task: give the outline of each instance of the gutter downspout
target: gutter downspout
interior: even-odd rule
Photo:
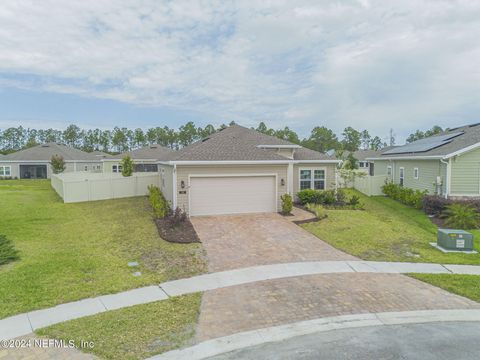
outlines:
[[[445,189],[445,199],[448,199],[448,197],[450,193],[450,183],[451,169],[450,158],[447,163],[444,159],[440,159],[440,162],[446,165],[446,170]]]

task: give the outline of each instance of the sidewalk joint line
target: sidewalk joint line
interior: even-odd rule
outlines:
[[[349,268],[350,267],[353,271],[354,273],[358,273],[358,272],[350,263],[350,261],[345,261],[345,262]]]
[[[33,333],[35,330],[32,325],[29,315],[28,311],[26,314],[26,316],[28,321],[31,329]]]
[[[101,298],[101,296],[99,296],[98,299],[99,301],[105,309],[105,311],[109,311],[110,310],[106,307]]]
[[[169,298],[173,297],[170,295],[162,288],[162,287],[161,285],[162,284],[158,285],[159,289]]]
[[[447,270],[449,273],[454,274],[454,272],[446,267],[444,264],[440,264],[443,268]]]

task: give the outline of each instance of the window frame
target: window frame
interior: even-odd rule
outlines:
[[[122,165],[118,164],[114,164],[116,165],[112,165],[112,172],[115,173],[121,173],[123,169]]]
[[[11,165],[1,165],[0,168],[0,170],[1,168],[3,173],[1,174],[0,175],[2,177],[11,177]],[[6,173],[6,169],[8,169],[8,176]]]
[[[402,188],[404,186],[405,178],[405,168],[403,167],[399,167],[399,184]]]
[[[413,177],[416,181],[417,180],[419,179],[419,168],[417,167],[415,167],[413,171]]]
[[[393,173],[392,169],[393,171],[393,169],[391,165],[388,165],[387,168],[387,176],[390,176],[391,177]]]
[[[326,190],[327,169],[324,167],[316,168],[318,167],[299,167],[298,172],[298,192],[306,189],[321,190]],[[310,171],[310,178],[302,178],[302,171]],[[323,177],[316,177],[315,171],[323,171]],[[315,188],[316,182],[322,183],[322,188]],[[302,188],[302,182],[304,183],[308,182],[310,186]]]

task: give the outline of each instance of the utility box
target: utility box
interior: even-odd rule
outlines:
[[[470,233],[462,230],[442,229],[438,229],[437,245],[446,250],[465,251],[473,251],[473,235]]]

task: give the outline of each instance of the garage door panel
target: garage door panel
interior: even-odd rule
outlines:
[[[210,215],[244,213],[276,212],[275,176],[230,176],[228,177],[192,177],[190,180],[190,212],[192,216],[199,215]]]

